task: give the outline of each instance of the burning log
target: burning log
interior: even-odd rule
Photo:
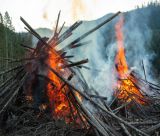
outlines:
[[[86,60],[83,60],[70,64],[62,66],[60,67],[64,68],[67,68],[81,65],[87,63],[88,63],[88,59],[84,59]]]

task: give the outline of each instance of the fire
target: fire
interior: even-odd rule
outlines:
[[[79,116],[77,115],[77,111],[76,109],[72,104],[69,99],[71,99],[67,96],[69,95],[69,90],[68,86],[64,83],[53,73],[49,71],[48,72],[48,78],[51,79],[53,84],[50,84],[50,82],[47,86],[49,100],[51,109],[52,109],[53,117],[57,119],[63,119],[68,123],[72,122],[72,119],[71,114],[75,115],[73,116]],[[63,75],[68,75],[66,76],[70,77],[71,72],[68,68],[62,69],[61,65],[67,64],[66,63],[62,58],[58,57],[59,55],[55,52],[56,53],[50,52],[49,53],[49,54],[47,62],[48,65],[59,73]],[[76,95],[81,102],[82,100],[81,95],[80,97],[78,93]],[[80,120],[77,118],[76,120],[77,124],[80,124]]]
[[[53,112],[53,115],[54,117],[59,119],[60,118],[64,118],[68,113],[69,115],[69,111],[70,111],[66,96],[63,94],[67,92],[65,91],[66,87],[62,88],[61,87],[63,84],[59,78],[53,73],[49,71],[48,73],[48,77],[53,81],[54,87],[53,85],[49,83],[47,87],[49,100],[50,101],[50,105]],[[47,64],[48,63],[50,67],[54,69],[58,72],[61,73],[61,70],[59,66],[58,65],[61,61],[60,59],[56,59],[58,58],[56,53],[50,52],[49,55],[48,60]]]
[[[117,65],[117,67],[118,73],[120,77],[123,77],[128,73],[129,69],[128,71],[128,66],[125,55],[124,45],[123,41],[124,41],[123,33],[122,31],[124,20],[123,16],[122,16],[119,21],[116,25],[115,28],[116,32],[116,36],[118,48],[118,51],[116,57],[115,62]]]
[[[116,87],[118,91],[116,92],[117,97],[124,102],[136,101],[137,102],[140,104],[145,104],[145,102],[144,97],[140,91],[135,85],[137,82],[135,78],[129,73],[129,70],[127,62],[125,55],[124,42],[123,30],[124,18],[122,15],[120,19],[118,22],[115,26],[116,37],[117,41],[118,50],[115,59],[115,63],[118,77],[117,82],[117,83]]]

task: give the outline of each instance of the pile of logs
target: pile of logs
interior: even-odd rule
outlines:
[[[160,135],[160,90],[159,86],[142,79],[132,72],[132,76],[138,80],[137,88],[141,90],[146,89],[151,91],[150,95],[144,94],[144,96],[149,102],[145,105],[141,105],[135,101],[121,102],[115,94],[114,98],[109,104],[106,100],[107,98],[99,95],[96,91],[90,88],[81,74],[78,69],[87,68],[81,64],[88,63],[88,59],[75,62],[70,61],[69,58],[74,56],[66,56],[67,50],[79,47],[88,43],[88,42],[81,43],[80,41],[107,23],[121,13],[118,12],[97,26],[76,39],[60,50],[56,50],[55,47],[72,35],[72,31],[82,24],[82,22],[77,22],[71,26],[68,30],[61,34],[64,25],[58,30],[58,25],[60,14],[58,16],[55,32],[53,37],[47,41],[34,31],[34,29],[21,17],[21,21],[26,25],[25,29],[36,37],[42,43],[42,47],[32,48],[22,44],[22,46],[32,52],[32,55],[22,59],[8,60],[14,63],[18,62],[19,65],[0,73],[0,76],[13,71],[13,75],[0,85],[0,129],[1,127],[0,135],[6,135],[21,136],[36,135],[41,136],[45,135],[49,136],[54,135],[58,136],[61,135],[78,135],[117,136],[146,136],[153,135],[157,136]],[[37,59],[45,56],[42,52],[49,49],[52,52],[56,52],[64,61],[62,68],[68,68],[72,74],[68,76],[68,78],[65,77],[55,69],[48,64],[44,62],[43,67],[54,74],[62,83],[61,89],[66,87],[70,90],[63,94],[67,97],[70,108],[70,115],[72,119],[71,123],[66,124],[64,119],[58,120],[52,116],[50,110],[43,110],[43,107],[37,109],[30,103],[28,103],[24,93],[23,92],[23,88],[30,73],[26,70],[29,63],[33,63],[33,61],[37,61]],[[53,82],[45,75],[35,75],[46,78],[49,82]],[[75,80],[80,83],[80,87],[74,84]],[[76,110],[76,116],[73,110]],[[80,96],[82,100],[79,99]]]

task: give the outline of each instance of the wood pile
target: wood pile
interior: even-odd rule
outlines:
[[[39,41],[41,45],[35,48],[31,48],[26,45],[22,45],[23,47],[28,49],[31,53],[27,58],[10,60],[12,64],[18,62],[19,65],[0,73],[0,76],[13,71],[13,75],[0,85],[0,121],[1,135],[16,136],[43,136],[45,135],[50,136],[54,135],[57,136],[78,135],[85,136],[89,135],[104,136],[147,136],[151,135],[156,136],[160,135],[160,86],[151,83],[146,80],[141,78],[135,73],[131,72],[128,80],[129,80],[133,83],[135,87],[139,89],[145,100],[145,104],[141,104],[131,98],[137,97],[139,96],[130,96],[130,101],[125,102],[119,99],[118,94],[118,88],[111,102],[106,101],[107,98],[99,94],[93,89],[89,88],[85,80],[79,71],[82,68],[87,68],[83,64],[87,63],[89,59],[82,60],[75,62],[69,61],[69,58],[74,56],[66,56],[67,50],[83,46],[89,42],[82,42],[80,41],[116,17],[121,12],[118,12],[103,22],[65,46],[65,47],[60,50],[55,49],[59,44],[72,35],[72,31],[82,24],[82,22],[77,22],[71,26],[68,30],[61,34],[64,25],[58,30],[58,25],[60,14],[58,16],[55,33],[51,39],[42,38],[39,34],[37,34],[31,26],[21,17],[21,21],[26,25],[25,29],[36,37]],[[32,102],[32,98],[28,97],[28,100],[24,91],[24,86],[28,85],[26,81],[33,72],[34,76],[44,78],[47,82],[52,83],[52,86],[56,88],[56,84],[46,75],[39,72],[35,72],[40,66],[43,66],[43,69],[48,71],[58,78],[61,84],[59,91],[61,91],[66,98],[70,111],[69,117],[57,118],[53,115],[50,108],[43,108],[46,106],[42,104],[37,108]],[[52,53],[56,53],[58,59],[59,57],[62,63],[61,69],[68,71],[66,75],[63,74],[44,61],[48,56],[48,51]],[[80,86],[73,84],[76,82],[80,83]],[[149,90],[151,93],[145,93],[145,90]],[[28,71],[29,68],[32,72]],[[118,80],[124,80],[123,78]],[[31,82],[33,80],[27,80]],[[41,65],[37,64],[42,63]]]

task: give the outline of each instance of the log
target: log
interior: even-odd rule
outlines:
[[[117,13],[113,15],[109,18],[103,22],[92,29],[81,36],[76,39],[72,42],[65,46],[65,48],[66,48],[75,44],[82,40],[92,33],[96,31],[96,30],[100,28],[104,25],[109,22],[121,13],[122,12],[117,12]],[[63,49],[64,48],[60,49],[63,50]]]
[[[16,95],[17,95],[19,90],[22,86],[23,85],[25,80],[27,76],[27,74],[25,74],[21,81],[19,85],[12,95],[8,100],[1,110],[0,109],[0,114],[4,111],[11,102]]]
[[[85,59],[77,62],[75,62],[71,64],[60,66],[63,68],[67,68],[81,65],[87,63],[88,63],[88,59]]]
[[[21,68],[23,67],[23,65],[19,65],[19,66],[14,67],[0,73],[0,77],[1,76],[8,73]]]

